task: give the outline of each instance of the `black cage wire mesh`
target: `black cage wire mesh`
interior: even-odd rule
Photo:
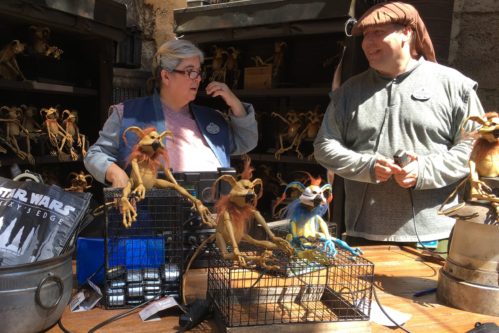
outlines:
[[[183,220],[185,213],[185,208],[192,205],[173,189],[152,189],[147,191],[145,198],[136,204],[137,218],[130,228],[125,228],[122,223],[122,215],[119,208],[115,205],[110,205],[106,208],[105,267],[106,271],[104,293],[104,305],[108,308],[131,307],[153,298],[158,295],[169,295],[178,298],[181,292],[181,285],[183,258]],[[121,199],[122,189],[104,189],[105,202],[110,203]]]
[[[353,260],[350,253],[339,248],[332,265],[328,266],[302,259],[290,259],[278,250],[274,250],[273,257],[277,259],[282,270],[273,272],[238,267],[232,260],[224,260],[216,246],[210,246],[210,264],[208,270],[208,296],[213,302],[217,317],[225,327],[236,327],[281,324],[356,321],[369,321],[374,272],[374,264],[360,256]],[[241,252],[246,255],[255,255],[256,249],[250,246],[240,246]]]

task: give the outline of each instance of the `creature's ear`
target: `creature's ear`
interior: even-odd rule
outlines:
[[[232,188],[236,186],[237,184],[237,182],[235,178],[231,175],[222,175],[216,180],[219,181],[224,181],[228,182],[231,186]]]
[[[286,187],[284,191],[285,193],[288,189],[293,188],[299,190],[301,194],[306,189],[305,185],[298,181],[291,181]]]
[[[68,117],[72,114],[71,113],[68,109],[65,109],[62,114],[62,119],[64,119],[66,115],[66,118],[70,118]]]
[[[19,120],[20,119],[23,117],[23,113],[21,108],[17,107],[15,108],[16,116]]]
[[[469,120],[474,121],[482,125],[484,125],[486,124],[486,120],[485,120],[479,116],[469,116],[464,122],[465,125]]]
[[[128,144],[126,137],[126,133],[129,131],[131,131],[134,133],[141,139],[144,137],[144,133],[143,133],[142,129],[136,126],[132,126],[125,129],[122,135],[122,138],[127,146]]]
[[[224,181],[228,182],[231,186],[231,189],[235,187],[237,185],[237,181],[236,180],[233,176],[229,175],[223,175],[216,179],[217,180],[213,183],[211,191],[212,195],[212,198],[214,201],[217,195],[217,185],[219,181]]]
[[[87,184],[90,184],[88,185],[92,184],[93,180],[93,177],[91,175],[87,174],[88,175],[84,175],[86,176],[84,177],[87,182]],[[88,177],[88,181],[87,179]]]
[[[8,106],[3,106],[0,108],[0,112],[6,113],[10,111],[8,110],[10,110]]]
[[[257,196],[257,200],[261,198],[263,194],[263,181],[259,178],[257,178],[253,180],[253,182],[254,190]]]
[[[170,131],[166,130],[164,131],[159,135],[160,141],[162,141],[164,137],[168,136],[172,138],[173,140],[173,133]]]
[[[75,172],[70,172],[68,176],[68,179],[72,180],[77,178],[78,176],[79,175]]]
[[[333,197],[332,191],[332,187],[330,184],[326,184],[321,187],[321,191],[326,199],[329,204],[332,201]]]
[[[50,34],[50,29],[48,27],[44,27],[40,29],[42,30],[41,31],[44,37],[47,38],[48,38]]]

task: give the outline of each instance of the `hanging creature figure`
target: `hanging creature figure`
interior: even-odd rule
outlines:
[[[46,131],[49,139],[49,141],[53,148],[57,149],[56,153],[59,159],[62,160],[64,155],[63,149],[66,145],[69,150],[69,154],[72,160],[75,161],[78,159],[78,155],[73,147],[73,137],[68,133],[65,130],[59,123],[59,114],[56,108],[51,107],[49,108],[41,108],[40,113],[44,119],[43,123],[43,127]]]
[[[70,187],[64,189],[65,191],[74,192],[78,192],[82,193],[91,188],[92,187],[91,185],[93,181],[93,177],[89,174],[86,174],[82,171],[78,172],[80,173],[72,172],[69,174],[70,180]]]
[[[73,139],[71,143],[75,142],[76,146],[80,148],[82,156],[85,157],[88,147],[88,142],[84,134],[80,133],[79,128],[77,124],[78,120],[78,112],[75,110],[69,111],[71,110],[64,110],[62,114],[63,121],[63,125],[65,130]]]
[[[130,130],[139,137],[139,141],[134,147],[129,157],[129,163],[131,166],[131,172],[129,180],[123,191],[121,199],[123,221],[123,225],[128,229],[137,218],[137,213],[135,208],[130,201],[129,196],[131,196],[133,201],[137,202],[145,198],[145,191],[154,187],[159,188],[170,188],[175,190],[184,197],[192,202],[200,216],[202,221],[209,226],[213,227],[212,217],[207,207],[203,205],[201,201],[193,196],[184,188],[177,183],[172,174],[167,164],[169,163],[167,152],[162,141],[164,137],[173,135],[170,131],[164,131],[160,134],[152,127],[143,130],[135,126],[131,126],[124,130],[122,137],[127,145],[126,134]],[[157,177],[157,172],[160,167],[164,173],[167,179],[161,179]]]
[[[324,254],[330,258],[336,256],[337,252],[335,244],[348,251],[355,257],[363,253],[360,249],[351,247],[345,242],[330,235],[327,224],[322,217],[328,210],[329,205],[333,198],[331,184],[326,184],[320,187],[321,177],[315,178],[309,174],[310,180],[310,185],[306,186],[303,183],[296,181],[291,182],[286,188],[280,200],[285,200],[286,192],[289,188],[299,189],[302,193],[299,198],[290,203],[285,210],[286,217],[290,220],[290,233],[287,237],[288,241],[298,250],[298,257],[309,259],[313,258],[323,263],[328,261]],[[316,244],[323,245],[321,248]]]
[[[17,156],[21,159],[26,161],[31,164],[35,164],[35,160],[31,152],[29,137],[29,132],[23,127],[21,123],[22,119],[22,111],[19,107],[11,106],[13,107],[2,106],[0,109],[0,122],[5,124],[5,134],[6,144],[10,146]],[[25,139],[25,151],[19,147],[18,139],[23,138]]]

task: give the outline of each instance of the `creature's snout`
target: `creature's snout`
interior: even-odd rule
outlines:
[[[154,140],[152,144],[152,147],[154,151],[155,151],[162,147],[162,145],[160,141],[158,140]]]
[[[318,195],[313,199],[313,203],[314,207],[316,207],[320,205],[325,203],[325,201],[322,195]]]
[[[248,193],[244,196],[245,200],[245,203],[252,203],[256,198],[256,194],[254,192],[250,192]]]

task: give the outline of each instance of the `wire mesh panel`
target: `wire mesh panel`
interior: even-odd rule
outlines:
[[[317,263],[301,259],[290,259],[274,250],[274,257],[278,259],[282,271],[272,272],[238,267],[232,260],[224,260],[214,245],[210,250],[211,256],[210,266],[208,270],[208,297],[213,301],[218,316],[226,327],[251,326],[275,324],[310,323],[353,321],[369,321],[374,265],[362,257],[351,259],[351,254],[339,249],[332,265],[326,267]],[[254,249],[239,248],[244,255],[255,255]]]
[[[122,223],[122,215],[119,208],[112,204],[106,208],[106,239],[105,243],[106,255],[106,271],[105,302],[106,307],[125,307],[137,305],[158,295],[169,295],[177,297],[180,295],[181,277],[183,258],[183,244],[182,225],[185,208],[190,203],[175,191],[168,189],[151,189],[146,192],[145,199],[136,204],[137,218],[130,228],[125,228]],[[122,194],[121,189],[104,189],[104,195],[106,203],[110,203],[120,199]]]

